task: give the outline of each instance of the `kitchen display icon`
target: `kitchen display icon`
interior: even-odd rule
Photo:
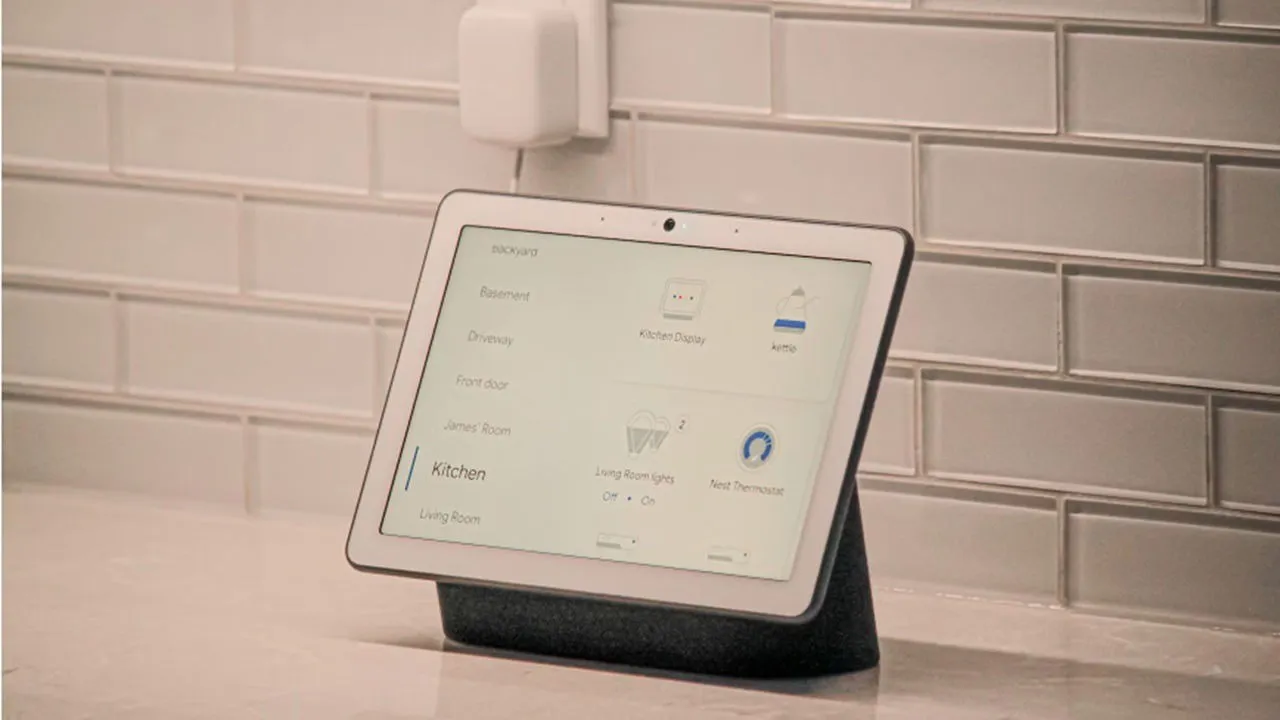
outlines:
[[[675,279],[667,279],[661,305],[661,310],[664,318],[670,319],[691,320],[699,315],[706,288],[705,282],[701,280]]]

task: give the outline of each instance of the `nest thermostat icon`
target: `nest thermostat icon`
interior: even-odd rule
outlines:
[[[742,441],[738,451],[738,460],[743,467],[749,470],[758,469],[767,463],[774,455],[776,448],[776,435],[773,429],[767,426],[761,425],[753,428],[747,432]]]

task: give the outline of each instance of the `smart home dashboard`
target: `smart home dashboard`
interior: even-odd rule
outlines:
[[[383,534],[780,580],[789,578],[872,267],[863,262],[505,230],[468,226],[461,234],[382,523]]]

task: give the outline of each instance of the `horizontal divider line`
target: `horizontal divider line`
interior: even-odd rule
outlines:
[[[234,421],[247,420],[345,430],[371,431],[377,428],[377,419],[365,419],[334,413],[295,411],[274,407],[240,403],[172,397],[157,393],[139,394],[92,390],[72,385],[61,386],[55,383],[34,383],[5,380],[3,386],[4,398],[23,399],[77,405],[106,407],[160,413],[171,413]]]

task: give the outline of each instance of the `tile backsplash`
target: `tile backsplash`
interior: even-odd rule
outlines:
[[[1280,629],[1280,2],[1269,0],[834,0],[804,2],[644,0],[612,4],[613,116],[611,138],[527,153],[518,183],[523,192],[901,225],[917,236],[920,251],[861,469],[873,577],[882,585],[1250,627]],[[470,141],[458,126],[455,29],[468,0],[10,0],[4,4],[4,482],[47,483],[155,494],[267,511],[350,514],[437,200],[454,186],[507,190],[516,167],[513,152]]]

